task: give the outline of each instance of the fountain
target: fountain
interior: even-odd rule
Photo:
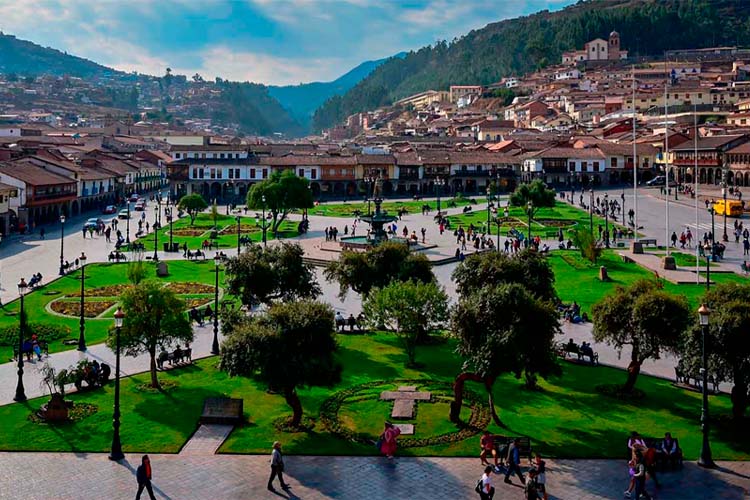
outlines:
[[[373,191],[375,211],[365,216],[361,216],[360,220],[365,222],[370,225],[370,230],[368,236],[362,236],[344,237],[340,239],[340,243],[343,249],[352,248],[362,249],[377,245],[389,239],[384,226],[398,219],[398,217],[382,212],[381,205],[383,201],[380,195],[382,187],[382,178],[379,177],[375,182]],[[402,238],[394,238],[397,239],[406,243]]]

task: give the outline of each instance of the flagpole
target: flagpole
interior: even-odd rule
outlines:
[[[698,181],[698,169],[697,146],[698,131],[697,126],[697,103],[694,103],[694,172],[695,210],[696,246],[695,250],[696,260],[696,283],[699,284],[701,280],[700,275],[699,241],[699,236],[700,232],[698,227],[699,221]]]
[[[633,110],[632,121],[633,149],[633,206],[634,216],[633,220],[634,232],[634,241],[638,239],[638,216],[637,193],[637,186],[638,182],[637,177],[637,170],[638,166],[636,140],[636,128],[637,124],[635,102],[636,104],[636,83],[634,69],[634,64],[632,67],[632,112]]]
[[[665,197],[665,235],[666,257],[670,256],[670,243],[669,220],[669,164],[668,157],[669,153],[668,122],[667,118],[668,108],[668,84],[669,78],[667,61],[665,53],[665,64],[664,109],[665,141],[665,156],[664,160],[665,164],[665,187],[664,191]]]

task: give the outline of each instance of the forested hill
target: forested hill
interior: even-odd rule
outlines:
[[[34,76],[42,74],[66,75],[85,77],[100,75],[107,72],[112,73],[117,71],[83,58],[70,55],[65,52],[50,48],[46,48],[29,41],[19,39],[12,35],[7,35],[0,33],[0,73],[12,74],[13,73],[24,76]]]
[[[557,64],[563,51],[582,48],[585,42],[597,37],[606,38],[613,29],[620,33],[622,47],[634,55],[655,55],[669,49],[697,48],[721,45],[746,45],[750,43],[750,0],[592,0],[581,2],[556,12],[543,11],[529,16],[494,23],[449,42],[443,42],[408,53],[405,57],[392,59],[381,65],[344,95],[331,97],[316,112],[313,118],[313,128],[318,131],[341,122],[349,115],[387,105],[398,99],[428,89],[447,90],[449,85],[493,83],[505,76],[529,72],[549,64]]]

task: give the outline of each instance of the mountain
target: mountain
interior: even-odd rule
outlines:
[[[330,97],[343,94],[366,77],[376,68],[388,60],[389,58],[364,62],[335,80],[328,82],[313,82],[296,85],[280,86],[269,86],[268,89],[271,96],[278,100],[303,127],[307,127],[311,121],[314,111]],[[392,57],[404,57],[407,53],[401,53]]]
[[[606,38],[611,31],[617,30],[621,37],[621,46],[635,56],[658,55],[669,49],[697,48],[724,45],[743,45],[750,39],[750,0],[585,0],[556,12],[544,11],[531,15],[489,24],[449,43],[445,41],[410,52],[404,58],[392,58],[381,65],[344,95],[331,97],[314,113],[312,126],[316,132],[344,121],[349,115],[387,105],[403,97],[429,89],[447,90],[450,85],[471,84],[490,84],[506,76],[525,73],[558,62],[563,51],[582,48],[584,43],[596,37]]]
[[[45,74],[61,75],[65,74],[80,77],[86,77],[118,72],[112,69],[83,58],[73,56],[55,49],[43,47],[32,42],[18,39],[14,36],[0,33],[0,73],[14,73],[25,76],[33,76]]]

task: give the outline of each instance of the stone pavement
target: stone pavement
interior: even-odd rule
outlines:
[[[201,424],[197,430],[180,451],[180,456],[209,456],[214,455],[219,448],[235,427],[232,425],[212,424]]]
[[[269,470],[269,456],[225,455],[205,456],[151,455],[154,491],[158,499],[191,500],[319,499],[358,500],[365,498],[391,500],[477,499],[473,487],[483,471],[478,458],[397,458],[392,461],[379,457],[337,457],[285,456],[285,479],[291,486],[290,492],[268,492],[266,486]],[[136,489],[135,470],[140,462],[140,455],[130,454],[120,463],[110,462],[105,454],[0,453],[0,499],[48,500],[125,499],[134,497]],[[547,460],[547,484],[551,499],[580,500],[621,499],[628,482],[625,460]],[[682,470],[661,474],[662,488],[656,492],[649,480],[647,487],[660,500],[748,499],[748,485],[750,481],[750,462],[719,462],[720,469],[713,471],[703,470],[690,461]],[[522,499],[522,490],[516,477],[513,485],[502,484],[502,476],[492,475],[497,499]]]

